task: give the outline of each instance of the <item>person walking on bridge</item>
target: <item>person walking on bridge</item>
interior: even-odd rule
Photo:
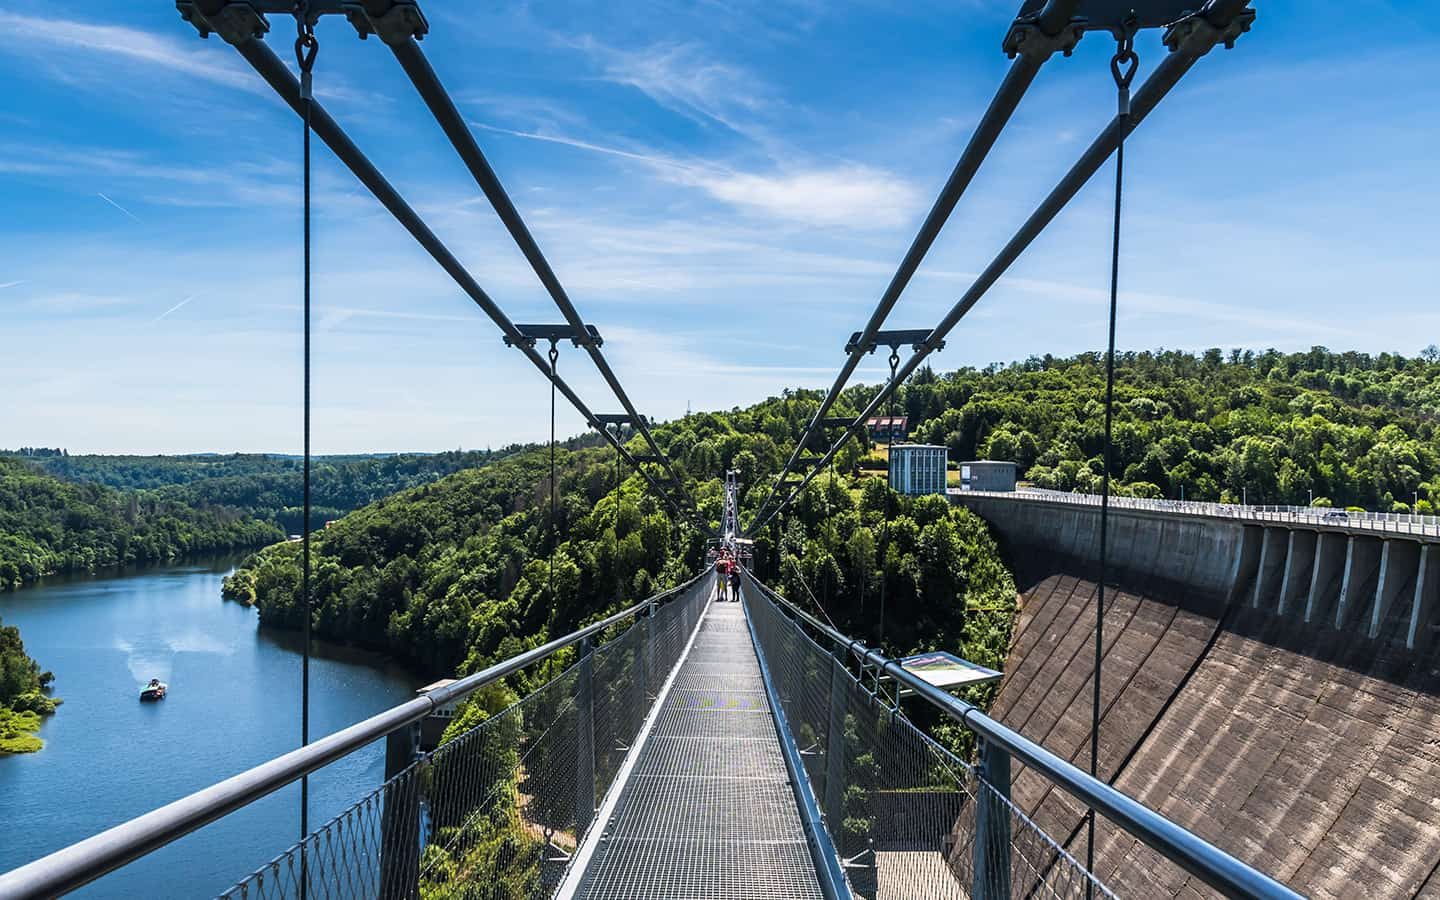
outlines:
[[[717,585],[717,601],[723,602],[727,599],[726,595],[730,565],[728,558],[723,554],[716,560],[715,567],[718,576]]]
[[[732,563],[730,567],[730,572],[729,579],[731,594],[731,601],[739,602],[741,598],[740,586],[741,584],[741,578],[738,564]]]

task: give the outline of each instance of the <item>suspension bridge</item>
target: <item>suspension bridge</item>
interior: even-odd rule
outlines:
[[[307,719],[298,749],[0,876],[0,898],[64,895],[376,742],[386,744],[386,781],[332,820],[311,827],[302,795],[300,835],[275,835],[275,858],[218,889],[227,897],[952,898],[1146,896],[1422,896],[1440,893],[1440,835],[1433,786],[1434,679],[1424,660],[1435,631],[1440,535],[1427,520],[1315,520],[1294,510],[1110,503],[1108,479],[1099,498],[974,494],[956,499],[989,520],[1018,560],[1024,606],[999,699],[989,712],[966,703],[743,573],[739,603],[722,603],[714,570],[573,632],[335,733],[311,739]],[[1113,368],[1124,140],[1213,49],[1235,45],[1256,17],[1245,0],[1026,0],[999,46],[1013,61],[935,203],[774,484],[746,524],[732,478],[719,525],[701,521],[696,504],[604,355],[602,331],[581,316],[419,45],[430,25],[414,0],[177,0],[184,21],[230,46],[301,120],[305,165],[305,596],[309,596],[309,166],[312,134],[346,166],[552,387],[552,448],[555,400],[569,402],[672,511],[712,535],[735,559],[895,394],[1107,160],[1117,156],[1109,357]],[[560,322],[517,325],[316,99],[318,24],[328,18],[390,50],[556,305]],[[885,329],[891,312],[1040,69],[1094,33],[1113,38],[1117,112],[945,316],[931,328]],[[1262,663],[1277,659],[1314,687],[1305,741],[1269,739],[1283,724],[1265,704],[1304,706],[1299,686],[1238,701],[1258,740],[1217,757],[1205,740],[1228,731],[1223,697],[1206,692],[1207,679],[1238,689]],[[1406,691],[1368,757],[1352,739],[1335,762],[1311,760],[1351,792],[1340,801],[1300,771],[1327,742],[1353,736],[1367,709],[1321,693],[1345,672],[1344,683],[1371,696]],[[509,675],[543,666],[554,675],[534,692],[439,747],[421,738],[428,722]],[[888,347],[891,377],[856,417],[830,415],[862,358]],[[566,344],[588,357],[622,411],[595,412],[559,372]],[[959,758],[914,723],[918,705],[974,736],[974,758]],[[1159,29],[1167,52],[1133,92],[1136,33]],[[294,16],[297,76],[267,41],[273,22]],[[621,436],[629,426],[650,452],[633,453]],[[1340,641],[1363,623],[1367,644]],[[1177,760],[1204,758],[1195,772]]]

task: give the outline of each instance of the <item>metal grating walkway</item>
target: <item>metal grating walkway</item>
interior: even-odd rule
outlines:
[[[692,648],[679,669],[581,881],[576,897],[610,900],[680,899],[822,898],[748,630],[740,603],[713,603],[706,612]]]

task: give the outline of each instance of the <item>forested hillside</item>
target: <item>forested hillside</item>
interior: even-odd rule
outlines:
[[[548,455],[532,450],[380,501],[341,519],[312,543],[316,634],[386,650],[434,672],[469,671],[542,642],[602,613],[686,579],[703,565],[704,539],[690,526],[675,528],[643,479],[629,472],[619,492],[618,528],[612,453],[599,450],[560,451],[559,505],[554,594],[549,589]],[[896,497],[879,481],[845,478],[817,481],[789,517],[756,536],[756,571],[803,601],[807,584],[838,621],[862,634],[878,636],[878,612],[884,597],[887,646],[898,651],[946,647],[998,665],[1006,644],[1016,590],[982,521],[938,497],[910,500]],[[656,439],[671,452],[706,522],[719,521],[724,470],[733,466],[752,479],[749,504],[756,502],[765,477],[781,465],[781,448],[797,439],[813,399],[778,398],[741,412],[696,415],[657,428]],[[301,613],[299,547],[290,544],[271,547],[251,559],[226,582],[226,597],[260,606],[262,623],[298,628]]]
[[[198,507],[146,493],[122,492],[96,484],[72,483],[39,471],[21,459],[0,457],[0,590],[11,589],[44,574],[96,570],[120,565],[165,561],[192,553],[252,548],[284,537],[276,525],[258,521],[230,508]]]
[[[313,624],[320,635],[379,647],[437,674],[475,671],[693,574],[703,565],[704,538],[689,526],[673,531],[659,502],[633,474],[619,490],[618,515],[608,451],[562,452],[555,589],[549,589],[548,466],[544,451],[529,451],[380,501],[343,518],[315,540]],[[1180,353],[1127,354],[1120,363],[1114,475],[1122,492],[1202,498],[1304,503],[1312,490],[1320,501],[1398,509],[1415,490],[1423,511],[1436,497],[1440,366],[1436,360],[1350,354],[1211,353],[1196,357]],[[985,523],[942,497],[901,498],[858,467],[870,448],[853,442],[784,514],[753,534],[756,573],[798,604],[823,610],[842,630],[895,654],[943,648],[997,669],[1003,667],[1015,612],[1016,586]],[[1103,369],[1096,355],[937,374],[925,369],[902,392],[896,405],[911,417],[915,438],[948,445],[952,459],[1010,458],[1037,484],[1062,489],[1094,490],[1101,474]],[[692,415],[654,430],[708,523],[720,520],[723,472],[734,467],[743,485],[742,522],[749,523],[821,398],[813,391],[788,392],[747,409]],[[505,781],[486,817],[457,826],[474,831],[457,855],[438,842],[426,851],[433,895],[446,896],[445,878],[472,867],[505,873],[493,886],[497,896],[522,896],[538,883],[542,843],[514,814],[515,785]],[[294,628],[301,620],[299,547],[291,543],[265,549],[227,580],[226,596],[259,605],[264,623]],[[553,670],[486,690],[462,711],[446,737],[484,721]],[[966,755],[968,739],[956,724],[918,707],[909,711],[940,740]],[[873,385],[848,389],[831,415],[855,416],[876,393]],[[970,700],[988,705],[994,685],[970,689]],[[519,761],[508,757],[494,771],[510,772]]]
[[[1199,356],[1179,352],[1125,353],[1117,361],[1114,477],[1132,494],[1193,499],[1271,504],[1307,504],[1312,494],[1318,503],[1362,507],[1374,511],[1409,511],[1419,497],[1419,512],[1432,512],[1440,495],[1440,453],[1436,424],[1440,419],[1440,353],[1433,346],[1416,359],[1393,354],[1334,353],[1322,348],[1295,354],[1210,350]],[[1007,458],[1038,486],[1062,490],[1099,491],[1103,429],[1103,357],[1089,354],[1066,359],[1032,357],[1023,363],[983,370],[964,369],[944,376],[922,371],[903,391],[900,407],[921,424],[915,439],[948,445],[952,459]]]
[[[493,660],[613,606],[617,599],[634,600],[697,569],[704,545],[695,531],[671,532],[659,502],[633,473],[622,488],[616,555],[611,456],[603,450],[562,451],[556,597],[548,596],[546,453],[537,449],[388,498],[339,521],[316,542],[316,627],[326,636],[375,646],[441,671]],[[1431,507],[1440,473],[1434,422],[1440,417],[1440,359],[1316,351],[1301,354],[1144,352],[1119,359],[1114,477],[1121,492],[1200,499],[1246,499],[1257,503],[1332,503],[1380,508]],[[856,477],[856,466],[869,449],[854,442],[838,458],[835,475],[817,478],[787,516],[756,534],[757,570],[798,601],[810,602],[805,589],[856,636],[880,639],[880,597],[885,597],[884,645],[894,653],[944,646],[993,663],[1003,653],[1014,589],[983,523],[935,498],[913,501],[893,496],[876,480]],[[1096,354],[939,374],[923,369],[901,393],[896,407],[911,417],[915,438],[948,445],[952,459],[1011,458],[1038,485],[1065,490],[1099,488],[1104,366]],[[790,392],[746,409],[691,415],[654,431],[710,522],[719,521],[722,473],[733,467],[741,473],[743,519],[749,520],[819,402],[817,391]],[[263,552],[232,579],[229,596],[259,603],[264,622],[297,624],[298,548],[281,546]],[[874,395],[874,385],[849,388],[831,415],[855,415]]]
[[[72,455],[58,449],[23,448],[12,453],[65,480],[97,483],[120,489],[148,491],[163,499],[194,507],[226,506],[245,516],[273,522],[292,534],[302,530],[302,461],[297,457],[271,454],[204,454],[168,456]],[[432,482],[455,472],[476,467],[520,449],[516,447],[500,451],[453,451],[429,454],[321,456],[312,459],[312,522],[326,522],[395,492]]]
[[[312,545],[316,634],[377,648],[439,673],[509,656],[614,605],[618,597],[644,597],[683,578],[703,552],[694,530],[685,528],[677,541],[658,501],[633,474],[620,491],[618,544],[612,456],[600,450],[558,452],[560,496],[554,596],[549,595],[549,452],[532,450],[384,499],[342,519],[316,537]],[[302,619],[298,544],[268,547],[226,580],[225,597],[259,606],[262,624],[298,627]]]

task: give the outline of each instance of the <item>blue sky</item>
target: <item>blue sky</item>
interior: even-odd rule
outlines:
[[[998,45],[1018,3],[833,4],[816,2],[479,4],[430,0],[425,48],[586,319],[600,327],[611,362],[642,410],[658,418],[758,401],[786,386],[828,386],[849,333],[861,327],[1008,65]],[[220,39],[201,40],[165,0],[0,0],[0,311],[6,323],[0,446],[59,445],[86,452],[293,450],[299,449],[299,122]],[[1119,344],[1128,348],[1232,346],[1416,351],[1440,338],[1436,292],[1440,53],[1433,3],[1259,2],[1257,26],[1235,48],[1205,57],[1129,142]],[[327,151],[317,150],[315,227],[315,449],[325,452],[496,446],[546,435],[548,391],[544,382]],[[384,46],[326,19],[315,76],[318,96],[516,321],[555,321],[558,315]],[[892,317],[892,327],[932,326],[1113,113],[1110,38],[1090,34],[1072,57],[1049,62]],[[951,336],[940,369],[1103,346],[1112,170],[1105,169]],[[598,412],[616,408],[583,355],[570,350],[559,363]],[[1153,33],[1140,39],[1141,79],[1164,53]],[[292,23],[277,16],[271,42],[289,60]],[[561,413],[561,431],[578,431],[579,417]],[[880,380],[879,355],[858,376]]]

